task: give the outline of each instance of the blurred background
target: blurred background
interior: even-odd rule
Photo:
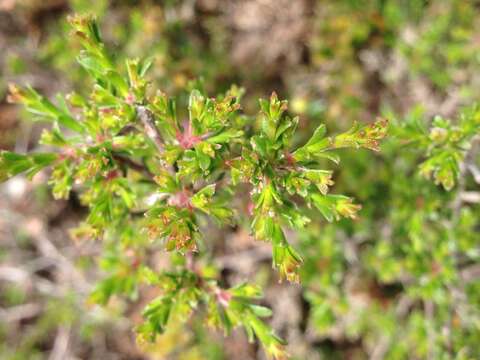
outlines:
[[[7,103],[7,83],[29,84],[52,99],[58,92],[83,91],[91,82],[75,60],[79,48],[65,19],[70,13],[96,14],[104,38],[120,65],[128,57],[155,56],[150,76],[154,85],[179,99],[179,108],[186,103],[189,84],[200,80],[211,97],[235,84],[245,88],[244,111],[254,114],[258,97],[268,97],[272,91],[289,100],[290,112],[300,117],[300,136],[304,139],[322,122],[332,133],[349,128],[355,120],[368,123],[383,115],[397,125],[413,120],[428,125],[434,114],[454,119],[461,107],[474,103],[480,96],[480,1],[456,0],[137,0],[0,0],[0,148],[22,152],[35,149],[43,124],[29,122],[20,109]],[[326,224],[319,217],[305,233],[289,235],[305,257],[301,286],[279,283],[271,270],[270,247],[254,242],[245,229],[222,233],[216,228],[210,235],[223,276],[232,284],[247,279],[266,287],[265,304],[273,308],[272,327],[289,343],[288,351],[294,359],[480,359],[479,209],[478,199],[450,208],[461,192],[474,191],[479,174],[466,174],[461,189],[448,192],[419,176],[417,167],[425,154],[392,135],[377,155],[363,150],[342,152],[342,165],[335,169],[335,192],[354,196],[363,207],[358,220]],[[0,185],[0,359],[264,359],[263,352],[240,331],[227,338],[206,329],[202,323],[191,320],[186,328],[174,325],[155,344],[139,351],[131,328],[138,323],[143,302],[116,299],[105,309],[90,305],[86,299],[96,281],[105,275],[95,260],[101,248],[94,242],[73,242],[68,231],[87,214],[74,193],[68,201],[53,201],[46,183],[47,174],[40,174],[33,183],[20,176]],[[476,170],[478,153],[473,154],[470,165]]]

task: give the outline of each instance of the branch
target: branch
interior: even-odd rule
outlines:
[[[480,279],[480,264],[475,264],[461,270],[460,272],[460,276],[463,282],[467,284],[477,280]]]
[[[68,356],[69,350],[69,344],[71,335],[71,331],[70,326],[59,326],[52,351],[51,352],[48,359],[51,360],[60,360],[65,359],[71,357]]]
[[[154,116],[150,110],[145,106],[141,105],[137,105],[136,110],[138,118],[141,122],[145,129],[146,134],[153,142],[157,148],[160,153],[163,153],[165,149],[163,143],[162,138],[155,124]]]
[[[150,110],[145,106],[143,105],[137,105],[136,110],[138,118],[141,122],[145,130],[146,135],[150,138],[155,145],[159,153],[162,154],[165,150],[161,135],[155,124],[154,116]],[[174,168],[171,166],[165,165],[165,167],[170,174],[174,175],[175,173]]]
[[[83,292],[88,292],[91,287],[81,272],[79,272],[73,263],[65,256],[55,246],[50,240],[48,235],[43,228],[37,233],[32,235],[35,245],[41,254],[47,258],[55,259],[55,264],[65,276],[71,279],[76,288]]]
[[[154,176],[148,169],[147,167],[142,164],[140,164],[129,158],[125,156],[115,153],[113,153],[113,156],[114,160],[120,164],[125,165],[126,167],[138,172],[143,175],[147,178],[151,180],[153,180]]]
[[[7,309],[0,308],[0,318],[4,323],[13,322],[17,322],[22,320],[31,318],[37,316],[41,312],[42,308],[39,304],[35,303],[27,303],[11,307]]]
[[[478,184],[480,184],[480,170],[475,164],[471,163],[466,165],[468,166],[467,167],[470,172],[471,173],[473,177],[475,182]]]
[[[466,203],[470,203],[475,204],[480,203],[480,192],[472,191],[464,191],[459,193],[459,196],[462,202]]]

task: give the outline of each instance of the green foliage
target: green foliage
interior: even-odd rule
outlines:
[[[364,338],[377,340],[371,346],[376,349],[379,341],[383,342],[384,355],[387,359],[417,357],[453,358],[452,353],[463,359],[478,358],[478,350],[469,339],[478,337],[478,312],[474,310],[478,295],[473,289],[478,288],[478,279],[470,272],[476,268],[479,259],[474,224],[478,224],[478,203],[465,197],[465,193],[476,193],[478,185],[468,170],[476,165],[479,111],[477,105],[463,109],[451,122],[436,116],[429,122],[421,108],[414,109],[403,119],[391,113],[390,137],[382,144],[382,158],[374,162],[360,156],[346,167],[372,180],[356,191],[364,205],[363,216],[351,224],[333,224],[303,232],[300,250],[304,252],[303,282],[307,290],[305,296],[311,307],[310,321],[320,336],[327,336],[339,328],[351,339]],[[434,158],[436,171],[426,178],[423,169]],[[350,268],[362,265],[363,274],[351,274]],[[441,176],[447,170],[452,183],[445,183]],[[362,247],[352,254],[351,246]],[[349,184],[344,180],[342,185],[348,188]],[[406,336],[408,341],[398,341]]]
[[[95,81],[89,96],[72,93],[58,107],[29,87],[11,86],[11,100],[20,103],[37,119],[52,122],[53,127],[42,134],[42,144],[58,149],[56,154],[21,155],[8,152],[2,153],[2,181],[23,171],[31,175],[50,165],[53,169],[50,180],[55,198],[67,198],[72,189],[81,193],[81,200],[90,210],[85,223],[71,233],[76,237],[103,238],[111,250],[105,252],[104,265],[110,274],[93,292],[91,300],[105,305],[112,295],[123,295],[135,298],[143,276],[163,293],[146,307],[144,313],[145,323],[138,327],[140,338],[152,340],[167,327],[171,316],[186,320],[202,302],[208,309],[206,316],[210,324],[223,329],[228,334],[233,327],[242,325],[251,340],[256,336],[269,354],[276,358],[284,357],[283,343],[260,318],[271,315],[269,310],[253,303],[261,296],[259,289],[250,285],[241,285],[228,290],[220,288],[215,279],[206,278],[194,267],[187,265],[192,259],[191,251],[202,251],[203,240],[200,219],[206,215],[221,226],[235,223],[241,215],[227,204],[242,182],[251,187],[251,227],[255,238],[273,243],[273,265],[279,270],[281,279],[299,281],[298,269],[302,261],[300,254],[290,245],[284,232],[285,227],[301,229],[310,221],[302,209],[302,205],[315,206],[328,221],[345,217],[354,218],[360,207],[347,196],[327,194],[332,182],[332,171],[323,169],[320,160],[326,158],[338,163],[337,149],[348,147],[378,150],[378,141],[386,135],[386,122],[382,120],[364,127],[356,125],[350,130],[334,137],[326,137],[325,125],[320,126],[302,147],[293,147],[293,137],[299,120],[287,115],[287,103],[273,94],[269,100],[259,100],[260,110],[256,118],[240,113],[240,101],[243,91],[235,87],[215,98],[210,98],[197,87],[190,92],[188,104],[188,121],[181,121],[174,100],[162,92],[149,89],[145,74],[152,63],[151,59],[126,61],[126,71],[118,70],[103,44],[95,21],[88,17],[73,17],[70,21],[83,47],[77,61]],[[142,254],[149,248],[156,249],[162,242],[167,250],[185,254],[187,261],[180,270],[158,272],[142,263]],[[146,233],[147,242],[142,236],[134,237],[137,231]],[[114,245],[113,238],[121,238],[120,244]],[[120,247],[127,251],[127,256],[120,255]]]
[[[4,181],[18,174],[25,172],[30,178],[45,167],[50,165],[57,159],[58,155],[51,153],[38,153],[30,155],[24,155],[6,151],[0,151],[0,181]]]
[[[271,316],[271,311],[267,308],[253,303],[262,297],[262,293],[258,287],[246,284],[242,284],[230,289],[221,289],[215,280],[199,276],[191,271],[185,270],[178,273],[169,272],[159,275],[148,269],[144,269],[144,276],[148,283],[159,286],[163,294],[152,301],[146,306],[143,312],[146,322],[138,328],[140,341],[147,339],[154,340],[156,335],[164,332],[171,318],[185,321],[201,303],[206,307],[205,318],[208,325],[214,328],[224,329],[225,334],[229,334],[232,329],[240,325],[244,327],[248,335],[250,341],[254,341],[254,335],[259,338],[268,353],[276,358],[284,357],[283,341],[276,336],[271,329],[260,318]]]
[[[25,107],[27,111],[37,118],[46,121],[56,122],[56,123],[76,132],[83,132],[84,129],[82,125],[75,120],[70,113],[65,103],[64,99],[59,99],[61,102],[61,107],[57,107],[51,102],[37,93],[34,89],[29,86],[21,89],[12,84],[10,87],[10,93],[9,100],[12,102],[21,102]]]
[[[433,177],[436,184],[442,184],[446,190],[451,190],[458,179],[460,174],[460,165],[463,161],[467,152],[469,149],[472,138],[477,135],[480,129],[480,120],[479,113],[476,106],[462,114],[459,120],[454,124],[450,121],[437,116],[433,121],[432,127],[428,136],[427,145],[428,143],[427,153],[428,159],[420,165],[420,170],[422,174],[428,178]]]
[[[270,311],[258,304],[276,304],[278,292],[291,284],[277,285],[275,280],[302,281],[297,301],[303,315],[293,324],[288,314],[274,311],[274,327],[291,340],[287,350],[296,358],[321,358],[450,359],[478,359],[479,325],[478,236],[479,218],[478,107],[460,108],[478,100],[478,10],[474,2],[458,0],[434,1],[298,1],[313,7],[297,18],[298,2],[249,1],[248,23],[242,7],[226,1],[227,12],[210,7],[210,2],[119,2],[72,0],[67,3],[74,12],[94,11],[106,32],[100,40],[97,26],[82,18],[74,19],[77,36],[66,37],[71,28],[62,20],[53,27],[34,55],[41,65],[63,70],[62,85],[78,91],[49,101],[27,87],[12,87],[11,98],[27,105],[31,119],[47,121],[38,154],[2,153],[2,180],[23,172],[30,176],[47,166],[54,198],[67,199],[71,193],[90,209],[85,221],[71,233],[75,239],[101,239],[100,267],[106,275],[90,296],[92,303],[133,304],[149,298],[137,339],[152,353],[162,346],[159,356],[180,349],[182,358],[216,358],[202,340],[212,334],[204,329],[204,323],[228,333],[235,327],[243,327],[251,339],[258,338],[268,353],[281,358],[287,349],[267,325]],[[264,301],[255,285],[233,286],[244,270],[230,269],[231,262],[236,264],[237,236],[245,234],[239,227],[248,227],[256,238],[271,243],[274,272],[267,272],[259,248],[246,251],[253,268],[266,294]],[[23,52],[7,53],[5,81],[31,68]],[[259,67],[247,56],[236,62],[236,56],[261,38],[260,56],[269,59]],[[300,35],[301,57],[290,42],[305,20],[307,32]],[[361,127],[377,116],[391,120],[386,141],[379,142],[387,128],[384,120]],[[288,36],[276,34],[275,27],[286,15]],[[273,88],[289,100],[289,105],[275,96],[257,101]],[[285,44],[289,44],[277,63],[267,57]],[[257,3],[265,4],[275,18],[272,24]],[[85,48],[78,58],[82,66],[74,66],[78,43]],[[232,81],[248,87],[248,91],[229,85]],[[21,347],[25,358],[33,345]],[[34,82],[46,94],[50,87]]]

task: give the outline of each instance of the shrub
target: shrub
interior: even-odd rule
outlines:
[[[146,306],[143,313],[145,322],[136,328],[140,340],[152,340],[167,327],[171,319],[186,321],[197,308],[210,326],[223,329],[227,335],[235,326],[243,326],[250,339],[256,336],[269,354],[276,358],[285,357],[283,342],[261,318],[270,316],[270,310],[257,304],[262,295],[260,287],[243,283],[228,289],[221,286],[209,252],[208,239],[203,236],[205,229],[214,225],[224,227],[248,222],[255,239],[271,242],[273,265],[282,280],[298,282],[302,256],[287,239],[285,228],[300,229],[308,227],[310,208],[315,207],[328,222],[344,218],[355,219],[360,206],[347,196],[328,193],[333,182],[331,170],[326,169],[324,160],[339,163],[337,149],[348,148],[379,150],[379,142],[386,134],[387,122],[381,120],[366,126],[355,125],[348,131],[328,138],[324,124],[318,127],[306,143],[298,145],[294,137],[299,118],[289,116],[287,102],[279,99],[275,93],[268,100],[259,99],[259,113],[254,116],[241,112],[242,89],[233,86],[225,93],[210,99],[197,83],[189,94],[188,109],[177,109],[173,98],[150,87],[146,77],[151,60],[128,59],[123,71],[114,66],[111,55],[103,44],[95,21],[88,17],[73,17],[70,22],[84,47],[77,59],[95,81],[88,96],[76,93],[58,97],[56,104],[40,95],[32,87],[10,86],[10,101],[23,104],[33,120],[48,121],[52,126],[43,132],[40,142],[46,151],[39,153],[20,154],[4,151],[0,154],[0,181],[25,172],[30,178],[46,167],[52,168],[49,182],[55,199],[67,199],[73,189],[80,194],[81,202],[90,209],[86,220],[71,232],[74,238],[100,239],[105,244],[101,262],[109,274],[92,293],[91,300],[105,305],[113,295],[135,298],[142,283],[156,288],[160,294]],[[445,179],[437,151],[432,148],[432,157],[424,168],[450,188],[451,178]],[[162,246],[173,254],[168,268],[153,268],[148,256]],[[238,197],[247,190],[249,194],[248,206],[236,206]],[[446,134],[450,142],[459,141]],[[437,142],[436,134],[429,137]]]

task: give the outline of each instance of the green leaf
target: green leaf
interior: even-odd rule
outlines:
[[[315,206],[321,213],[325,218],[327,221],[332,222],[334,219],[336,214],[334,208],[333,203],[330,199],[330,198],[324,195],[316,194],[315,194],[311,196],[311,198]]]
[[[216,135],[210,137],[205,141],[209,143],[216,144],[227,143],[234,139],[241,138],[244,133],[242,130],[230,129],[222,131]]]
[[[317,127],[312,136],[304,146],[305,147],[310,147],[310,146],[318,144],[321,140],[323,140],[326,134],[326,126],[323,124],[321,124],[321,125]]]
[[[48,153],[41,153],[25,155],[15,153],[7,151],[0,151],[0,182],[3,182],[14,176],[24,172],[27,172],[28,177],[33,177],[34,175],[45,167],[50,165],[58,158],[58,154]]]
[[[190,93],[189,102],[189,106],[188,104],[190,122],[196,119],[200,121],[203,117],[203,113],[205,105],[205,97],[196,89],[195,89]]]
[[[10,99],[15,102],[23,104],[28,112],[38,116],[43,120],[54,122],[58,122],[59,124],[76,132],[82,133],[85,132],[84,126],[70,115],[70,113],[63,109],[58,108],[50,101],[39,94],[31,87],[22,88],[12,85],[10,87]]]
[[[199,149],[197,147],[196,152],[196,154],[200,168],[204,171],[208,170],[210,166],[211,162],[211,160],[210,156],[204,153]]]
[[[255,305],[251,304],[250,307],[254,313],[256,315],[260,317],[268,317],[272,316],[272,312],[271,309],[268,308],[263,306]]]

